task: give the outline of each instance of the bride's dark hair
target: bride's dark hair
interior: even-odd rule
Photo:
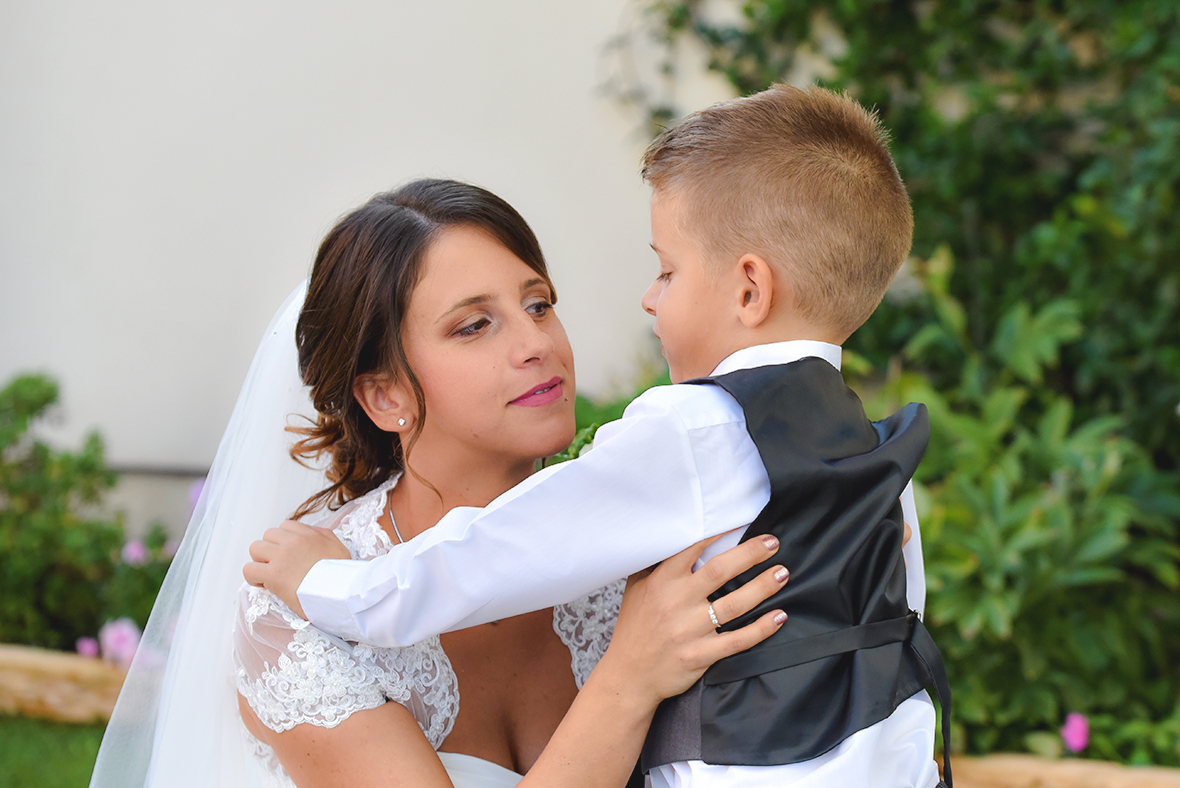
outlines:
[[[301,462],[327,454],[332,458],[326,476],[332,484],[303,503],[294,515],[296,519],[327,504],[332,509],[377,487],[404,464],[426,418],[423,390],[406,360],[401,331],[413,292],[421,277],[424,258],[433,240],[446,228],[464,225],[484,229],[552,286],[540,246],[526,221],[505,201],[482,188],[450,180],[420,180],[376,196],[338,221],[319,247],[296,332],[300,373],[319,416],[313,425],[288,429],[303,436],[291,449],[292,457]],[[365,373],[404,378],[413,388],[419,415],[403,448],[398,434],[379,430],[353,397],[354,380]]]

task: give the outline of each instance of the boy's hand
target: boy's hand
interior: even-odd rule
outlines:
[[[252,543],[249,550],[252,561],[243,567],[243,577],[252,585],[264,587],[273,593],[301,618],[307,618],[299,602],[296,591],[304,578],[317,561],[325,559],[351,559],[350,553],[330,529],[309,526],[295,521],[285,521],[277,528],[268,529],[261,540]]]

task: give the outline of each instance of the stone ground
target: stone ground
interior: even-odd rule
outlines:
[[[90,659],[63,652],[19,646],[0,644],[0,713],[45,718],[71,722],[104,722],[109,718],[123,680],[124,673],[116,667],[97,659]]]
[[[1024,754],[996,754],[978,758],[952,757],[952,765],[956,788],[1180,788],[1180,769],[1156,767],[1130,767],[1112,763],[1088,760],[1052,760]]]

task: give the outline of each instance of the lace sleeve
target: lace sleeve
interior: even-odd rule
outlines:
[[[554,607],[554,629],[571,653],[571,666],[576,685],[580,689],[605,652],[611,640],[626,584],[626,580],[619,580],[569,603]]]
[[[409,691],[392,683],[388,675],[378,677],[372,660],[356,654],[347,642],[327,635],[297,616],[270,592],[246,585],[241,588],[234,630],[233,649],[237,688],[264,725],[275,731],[286,731],[299,724],[309,723],[322,727],[334,727],[354,712],[377,707],[389,699],[403,701]]]
[[[234,657],[237,688],[263,723],[274,731],[284,731],[304,722],[332,728],[357,711],[374,708],[388,701],[398,702],[411,712],[433,747],[437,749],[453,727],[459,704],[458,680],[437,636],[405,648],[389,649],[350,643],[321,631],[293,613],[283,602],[266,590],[245,585],[240,590],[234,630]],[[355,500],[318,524],[332,528],[355,559],[367,560],[388,551],[392,544],[378,523],[387,491],[398,481],[396,475],[376,489]]]

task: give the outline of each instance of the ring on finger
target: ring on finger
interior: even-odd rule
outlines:
[[[716,629],[722,626],[717,617],[712,604],[710,603],[708,606],[708,613],[712,623]]]

